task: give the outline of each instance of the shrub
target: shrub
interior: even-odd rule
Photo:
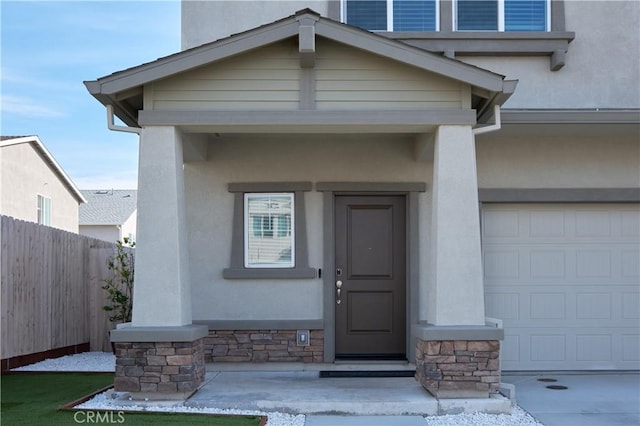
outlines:
[[[108,319],[113,322],[130,322],[132,318],[132,302],[134,278],[134,257],[132,249],[136,243],[126,237],[121,240],[116,241],[116,252],[107,262],[107,267],[112,273],[111,277],[103,280],[104,285],[102,287],[106,292],[110,303],[102,307],[104,310],[113,314]]]

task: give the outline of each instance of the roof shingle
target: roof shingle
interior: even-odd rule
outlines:
[[[87,203],[81,205],[79,214],[80,218],[79,225],[121,225],[134,213],[137,208],[137,190],[81,190],[83,196],[87,199]]]

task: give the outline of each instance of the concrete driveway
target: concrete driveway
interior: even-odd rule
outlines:
[[[546,426],[640,426],[640,373],[606,374],[602,373],[578,374],[555,374],[515,375],[503,374],[502,381],[516,385],[516,396],[517,404]],[[562,387],[559,389],[551,389],[546,386]]]

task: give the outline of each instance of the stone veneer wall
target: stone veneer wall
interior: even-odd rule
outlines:
[[[500,346],[499,340],[473,341],[460,340],[430,341],[418,340],[416,355],[416,378],[430,393],[439,398],[474,397],[488,397],[490,393],[496,393],[499,387],[500,379],[499,352]]]
[[[205,365],[203,347],[203,337],[193,342],[149,342],[129,343],[115,342],[116,358],[116,373],[114,383],[114,390],[120,392],[132,392],[170,394],[180,393],[187,395],[195,391],[204,380],[205,372]]]
[[[322,363],[324,351],[324,335],[323,330],[310,330],[309,346],[298,346],[296,341],[297,337],[297,330],[209,330],[209,336],[204,338],[204,350],[206,362],[289,362]]]

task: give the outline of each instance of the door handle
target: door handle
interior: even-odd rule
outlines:
[[[343,284],[341,280],[337,280],[339,281],[336,281],[336,289],[337,287],[336,294],[336,304],[341,304],[341,290],[342,284]]]

